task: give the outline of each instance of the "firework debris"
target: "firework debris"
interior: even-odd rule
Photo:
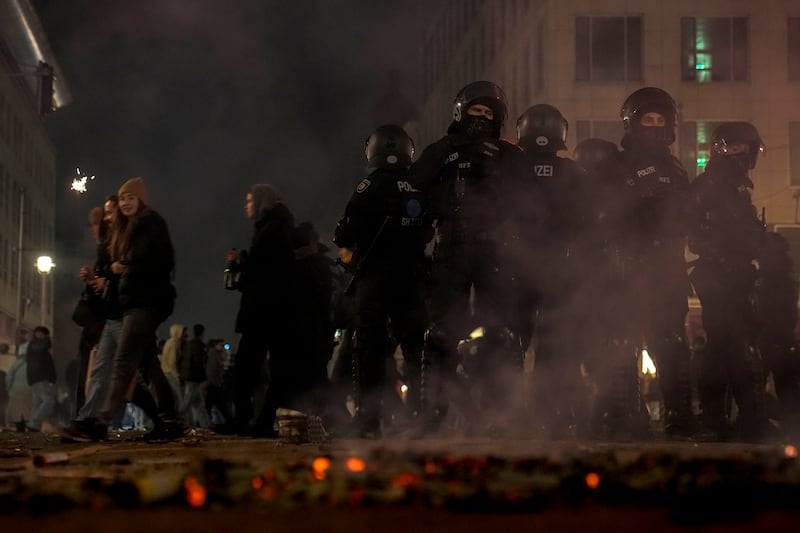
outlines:
[[[70,456],[62,452],[38,455],[37,468],[0,472],[0,513],[27,509],[34,513],[52,512],[76,505],[94,509],[109,506],[131,508],[163,503],[202,509],[245,505],[257,507],[312,505],[345,506],[422,505],[464,512],[533,512],[554,506],[619,505],[656,506],[670,508],[675,519],[682,522],[746,520],[764,508],[794,509],[800,499],[800,465],[795,447],[787,445],[744,457],[711,459],[681,458],[674,454],[642,454],[633,461],[620,461],[613,452],[589,451],[564,462],[540,457],[503,458],[490,456],[460,456],[442,453],[400,451],[376,448],[361,456],[339,452],[265,467],[216,459],[118,462],[87,468],[71,466]]]

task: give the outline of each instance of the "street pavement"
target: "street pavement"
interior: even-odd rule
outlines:
[[[282,530],[408,531],[433,530],[485,531],[488,527],[515,530],[535,525],[554,531],[583,529],[664,531],[701,526],[711,531],[800,530],[800,467],[794,442],[769,445],[652,442],[612,443],[497,438],[334,440],[320,444],[284,444],[276,440],[230,437],[198,432],[172,442],[145,443],[136,432],[115,433],[107,443],[68,444],[52,434],[1,432],[0,437],[0,523],[85,531],[87,515],[114,521],[114,532],[132,530],[155,521],[162,526],[180,524],[199,531],[236,524],[238,530],[255,530],[267,523],[280,524]]]

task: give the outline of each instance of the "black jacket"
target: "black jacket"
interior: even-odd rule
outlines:
[[[614,242],[625,256],[634,257],[655,255],[670,258],[676,263],[683,263],[684,246],[687,233],[687,209],[689,182],[688,176],[678,160],[671,155],[666,147],[659,151],[649,151],[632,147],[621,151],[615,159],[608,162],[602,173],[603,199],[602,215],[609,239]]]
[[[126,268],[120,277],[118,291],[119,302],[122,310],[144,307],[153,307],[162,312],[165,318],[171,314],[174,306],[175,292],[171,279],[174,266],[174,251],[166,222],[158,213],[149,208],[145,209],[130,221],[134,226],[129,248],[122,261]]]
[[[29,343],[26,357],[27,361],[27,381],[30,386],[40,382],[48,382],[55,383],[56,379],[56,372],[53,358],[51,352],[51,341],[49,337],[42,339],[32,339]]]
[[[374,171],[359,183],[349,201],[334,233],[334,241],[337,246],[354,250],[357,265],[366,255],[370,256],[364,264],[359,264],[359,268],[372,266],[382,268],[400,263],[404,265],[416,263],[423,258],[426,244],[429,239],[431,227],[430,211],[426,195],[410,184],[408,171],[379,169]]]
[[[431,204],[431,216],[438,220],[438,224],[454,227],[468,238],[473,237],[486,238],[481,235],[495,230],[506,221],[509,213],[506,204],[508,186],[526,173],[527,165],[522,150],[502,139],[494,140],[476,141],[457,134],[450,134],[425,148],[418,160],[412,165],[410,182],[417,188],[428,194]],[[486,143],[495,146],[488,149]]]
[[[255,223],[255,230],[247,256],[242,266],[242,273],[238,288],[242,293],[239,311],[236,320],[236,333],[272,333],[282,330],[286,324],[291,322],[292,306],[292,289],[295,282],[295,256],[291,238],[294,227],[294,216],[285,205],[279,204],[267,211]]]
[[[764,242],[765,231],[764,225],[759,219],[751,198],[752,182],[747,175],[736,163],[725,158],[714,157],[708,164],[705,171],[692,182],[690,193],[690,206],[689,249],[704,261],[733,263],[748,265],[760,255]]]
[[[206,381],[206,346],[202,339],[198,337],[193,337],[187,344],[187,350],[180,359],[180,366],[179,371],[181,379],[186,382],[190,382],[201,383]]]

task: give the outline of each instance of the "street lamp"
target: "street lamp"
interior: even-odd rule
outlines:
[[[36,265],[37,269],[41,275],[41,325],[46,325],[47,309],[47,295],[46,288],[47,276],[55,265],[51,257],[49,256],[41,256],[37,258]]]

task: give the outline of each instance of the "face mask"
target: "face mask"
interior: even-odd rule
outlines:
[[[637,132],[642,142],[652,146],[670,146],[675,140],[674,128],[663,126],[652,126],[650,127],[639,127]]]
[[[461,123],[464,134],[471,139],[478,139],[490,137],[499,137],[499,127],[492,121],[485,117],[466,115],[462,118]]]
[[[751,155],[747,153],[737,154],[729,155],[725,156],[726,160],[730,161],[736,168],[740,170],[744,173],[749,175],[750,171],[754,168],[755,164],[753,160]]]

